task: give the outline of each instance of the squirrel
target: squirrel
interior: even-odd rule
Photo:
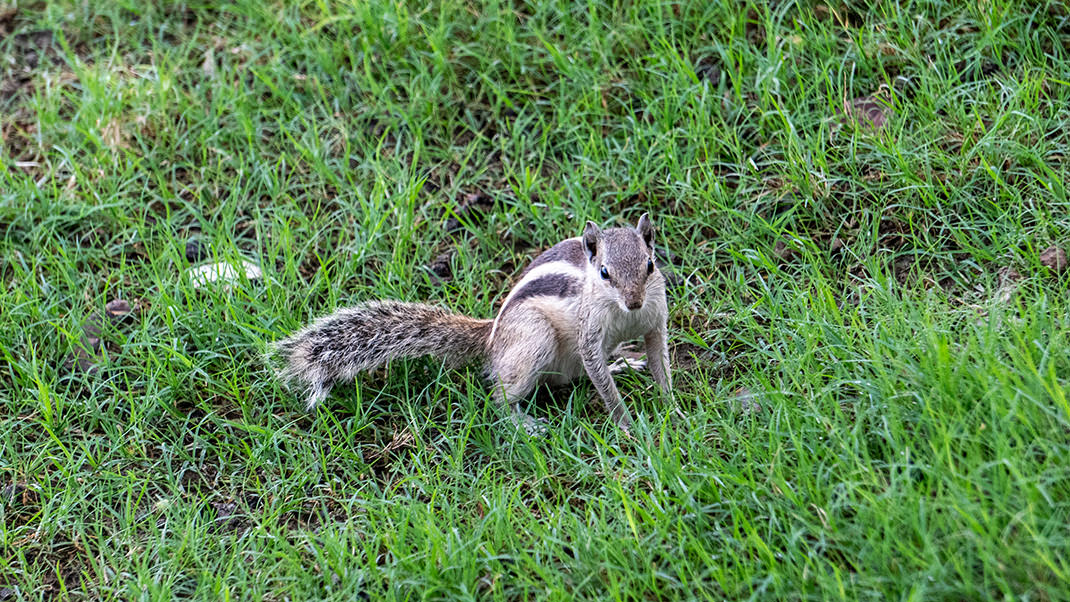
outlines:
[[[541,383],[565,384],[585,372],[596,388],[615,424],[627,433],[633,421],[613,380],[607,358],[624,341],[643,337],[649,371],[664,394],[672,393],[667,338],[667,303],[664,278],[654,262],[653,225],[645,212],[634,227],[601,229],[589,220],[580,237],[565,239],[538,255],[523,271],[493,320],[458,315],[432,305],[385,300],[367,302],[330,313],[272,346],[284,360],[283,380],[305,386],[309,411],[326,397],[333,385],[396,359],[433,355],[453,367],[472,360],[482,361],[497,406],[509,409],[512,422],[532,436],[546,432],[542,422],[524,413],[519,404]]]

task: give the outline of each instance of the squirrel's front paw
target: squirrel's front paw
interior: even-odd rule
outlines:
[[[624,356],[620,356],[608,366],[611,374],[619,374],[630,370],[641,371],[646,369],[647,365],[647,359],[633,358]]]

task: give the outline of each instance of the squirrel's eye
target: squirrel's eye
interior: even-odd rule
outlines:
[[[611,279],[608,271],[606,267],[604,266],[603,265],[600,271],[600,275],[603,279],[607,280]]]
[[[648,260],[647,271],[648,275],[652,273],[654,269],[654,264],[652,260]]]

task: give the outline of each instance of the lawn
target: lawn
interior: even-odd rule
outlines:
[[[627,600],[690,599],[1053,600],[1070,596],[1070,248],[1070,7],[1064,2],[820,2],[440,1],[51,2],[7,0],[0,14],[0,602],[43,599],[238,600],[356,599]],[[637,422],[629,440],[613,427],[589,383],[539,392],[530,411],[549,420],[548,437],[530,440],[504,423],[476,369],[450,370],[428,359],[399,362],[341,387],[311,414],[263,360],[266,346],[338,307],[377,297],[428,302],[490,318],[527,262],[592,219],[604,226],[630,223],[650,211],[669,294],[675,400],[664,400],[645,371],[616,378]],[[261,276],[201,284],[189,270],[209,263],[258,265]]]

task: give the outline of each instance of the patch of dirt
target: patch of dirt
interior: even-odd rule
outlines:
[[[100,353],[104,340],[104,331],[108,325],[117,325],[128,322],[136,313],[136,307],[121,299],[116,299],[107,303],[104,309],[104,315],[108,320],[108,324],[104,323],[99,313],[94,313],[87,317],[83,325],[83,334],[78,345],[73,348],[72,353],[64,363],[64,370],[70,372],[96,373],[99,369],[99,364],[104,358]],[[108,350],[114,354],[120,350],[112,344]]]
[[[50,30],[37,30],[10,35],[5,33],[6,39],[1,47],[7,46],[7,51],[0,55],[0,66],[3,70],[0,74],[0,102],[6,102],[17,96],[29,96],[34,72],[45,60],[50,64],[62,61],[58,53],[58,46],[54,44],[54,33]],[[12,27],[15,14],[10,12],[5,25],[0,17],[0,28]],[[6,13],[0,13],[1,17]]]
[[[1000,50],[996,55],[977,60],[962,59],[953,64],[952,70],[963,83],[971,83],[983,80],[991,79],[993,75],[1000,73],[1006,73],[1015,69],[1020,62],[1017,52],[1010,48]]]
[[[27,172],[33,172],[38,168],[41,158],[35,138],[37,134],[37,125],[34,116],[28,111],[20,107],[6,115],[0,114],[0,142],[14,161],[14,168]],[[2,102],[2,92],[0,92],[0,102]]]
[[[813,9],[816,16],[823,19],[830,19],[845,29],[851,28],[855,29],[865,26],[865,21],[862,15],[866,13],[866,9],[853,6],[854,2],[847,2],[833,6],[825,4],[817,4]]]
[[[491,196],[483,192],[465,193],[454,207],[448,208],[444,228],[448,237],[439,244],[437,255],[428,266],[435,284],[441,285],[449,281],[452,277],[452,270],[451,261],[455,254],[455,248],[457,244],[461,244],[454,235],[460,231],[475,228],[485,223],[486,214],[495,209],[495,203]]]
[[[454,254],[451,249],[438,254],[430,265],[430,269],[435,278],[436,283],[444,283],[452,278],[452,273],[451,260]]]
[[[212,514],[213,530],[218,533],[241,532],[251,527],[257,514],[267,507],[280,501],[269,494],[266,498],[255,492],[226,483],[216,466],[208,464],[185,468],[180,478],[182,490],[182,503],[196,504],[206,497],[211,498],[208,505]],[[313,497],[309,491],[309,498],[282,513],[279,521],[295,529],[307,529],[322,524],[327,520],[345,520],[346,514],[337,501],[330,497],[318,496]],[[279,475],[259,474],[259,481],[267,482],[280,478]],[[325,506],[328,512],[322,512]]]
[[[18,13],[18,7],[14,6],[2,5],[0,8],[0,36],[8,36],[13,30],[13,22],[15,17]]]
[[[790,262],[800,256],[800,251],[796,242],[790,237],[784,236],[775,243],[772,253],[778,259],[782,262]]]
[[[212,252],[210,244],[197,238],[193,238],[187,241],[185,248],[185,257],[190,264],[198,263],[210,257]]]
[[[480,191],[465,194],[455,207],[450,210],[449,217],[446,221],[444,228],[448,234],[469,226],[478,226],[484,222],[485,214],[494,210],[494,199],[484,192]]]
[[[700,58],[694,61],[694,71],[699,80],[706,83],[711,87],[715,88],[721,83],[723,70],[722,63],[719,55],[712,54]]]
[[[60,599],[64,591],[78,590],[83,582],[82,576],[87,564],[87,551],[76,536],[66,542],[57,538],[47,542],[38,541],[33,535],[11,543],[13,548],[22,548],[27,560],[26,569],[35,572],[40,571],[42,586],[40,590],[45,599]]]
[[[29,487],[26,483],[16,482],[4,487],[0,492],[0,501],[6,509],[6,526],[9,530],[26,524],[27,520],[39,512],[40,496],[36,489]]]
[[[249,516],[254,512],[262,507],[263,501],[259,495],[243,492],[236,496],[231,496],[209,502],[209,504],[215,512],[213,524],[214,529],[218,531],[229,532],[241,531],[249,527]]]
[[[710,350],[689,342],[680,342],[670,347],[670,365],[673,371],[681,371],[690,369],[695,367],[702,361],[709,359],[711,355]]]
[[[5,148],[6,154],[13,159],[13,167],[37,177],[49,141],[38,142],[37,116],[26,108],[23,101],[32,97],[36,79],[42,70],[51,70],[49,78],[54,87],[65,87],[77,81],[77,77],[68,67],[53,30],[35,30],[16,32],[19,28],[19,7],[0,7],[0,142]],[[71,41],[72,51],[80,57],[88,55],[88,49],[83,43]],[[65,102],[60,108],[60,117],[69,117],[73,110],[73,103]]]

